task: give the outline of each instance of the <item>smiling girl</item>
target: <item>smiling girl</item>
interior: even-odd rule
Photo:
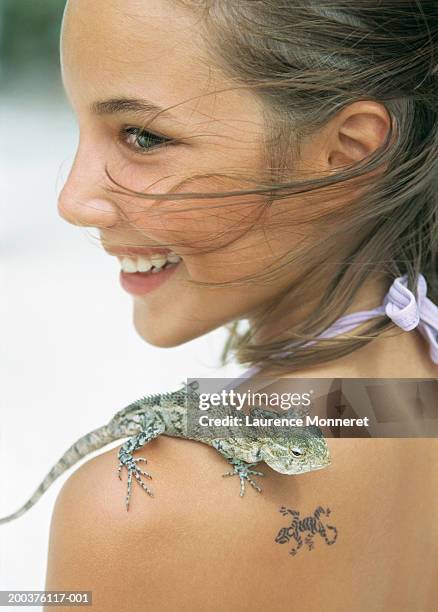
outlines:
[[[79,123],[80,139],[74,163],[59,199],[59,213],[70,223],[99,228],[102,247],[121,262],[120,284],[133,298],[135,328],[145,341],[159,347],[174,347],[227,324],[230,336],[223,353],[264,372],[292,378],[437,378],[438,370],[438,8],[436,1],[257,0],[68,0],[64,18],[61,47],[63,84]],[[92,590],[95,610],[269,610],[428,611],[438,596],[436,581],[438,550],[436,440],[331,440],[332,468],[290,479],[265,468],[264,494],[240,499],[231,483],[216,484],[224,464],[211,448],[191,441],[159,437],[148,445],[148,461],[156,467],[156,499],[135,499],[128,516],[118,502],[125,486],[113,478],[118,448],[89,461],[70,477],[59,495],[53,517],[46,589]],[[318,508],[329,506],[339,535],[334,547],[321,535],[314,548],[292,558],[276,541],[278,508],[287,504],[305,516],[321,517]]]

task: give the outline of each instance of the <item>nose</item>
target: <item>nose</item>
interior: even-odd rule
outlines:
[[[87,226],[99,228],[109,228],[117,224],[118,218],[117,209],[107,199],[93,199],[85,201],[67,199],[64,193],[61,193],[58,202],[58,211],[61,217],[68,222],[80,226]]]
[[[102,175],[98,176],[96,170],[89,164],[81,167],[77,156],[66,182],[58,198],[58,211],[61,217],[68,222],[80,226],[87,226],[99,228],[110,228],[119,222],[119,210],[102,191],[98,186],[102,181]]]

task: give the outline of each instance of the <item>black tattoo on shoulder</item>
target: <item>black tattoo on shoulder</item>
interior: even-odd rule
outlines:
[[[276,537],[274,542],[282,544],[288,543],[291,539],[295,540],[296,545],[290,549],[289,554],[296,555],[297,551],[303,546],[303,540],[302,536],[303,532],[307,532],[304,538],[304,542],[311,551],[314,547],[314,543],[313,538],[317,532],[325,541],[327,545],[333,545],[337,538],[337,528],[331,525],[324,524],[320,517],[322,515],[329,516],[332,511],[328,508],[325,509],[319,505],[312,515],[300,519],[300,512],[282,506],[279,511],[282,515],[291,517],[291,521],[289,526],[281,528]]]

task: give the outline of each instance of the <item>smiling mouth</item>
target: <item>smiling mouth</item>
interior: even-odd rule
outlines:
[[[155,254],[149,257],[141,255],[135,257],[131,255],[118,256],[121,264],[120,282],[125,290],[129,293],[135,296],[144,296],[157,289],[167,282],[182,262],[182,258],[171,252],[159,255]]]
[[[122,271],[127,274],[144,273],[157,273],[170,267],[174,267],[183,259],[172,251],[165,253],[155,253],[149,256],[145,255],[117,255],[120,262]]]

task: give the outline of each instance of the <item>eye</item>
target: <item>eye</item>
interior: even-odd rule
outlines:
[[[301,457],[304,453],[299,449],[296,448],[291,450],[292,454],[295,457]]]
[[[128,147],[141,154],[148,153],[151,149],[155,149],[163,145],[166,145],[173,140],[159,136],[141,128],[133,127],[123,128],[122,135],[122,140]]]

